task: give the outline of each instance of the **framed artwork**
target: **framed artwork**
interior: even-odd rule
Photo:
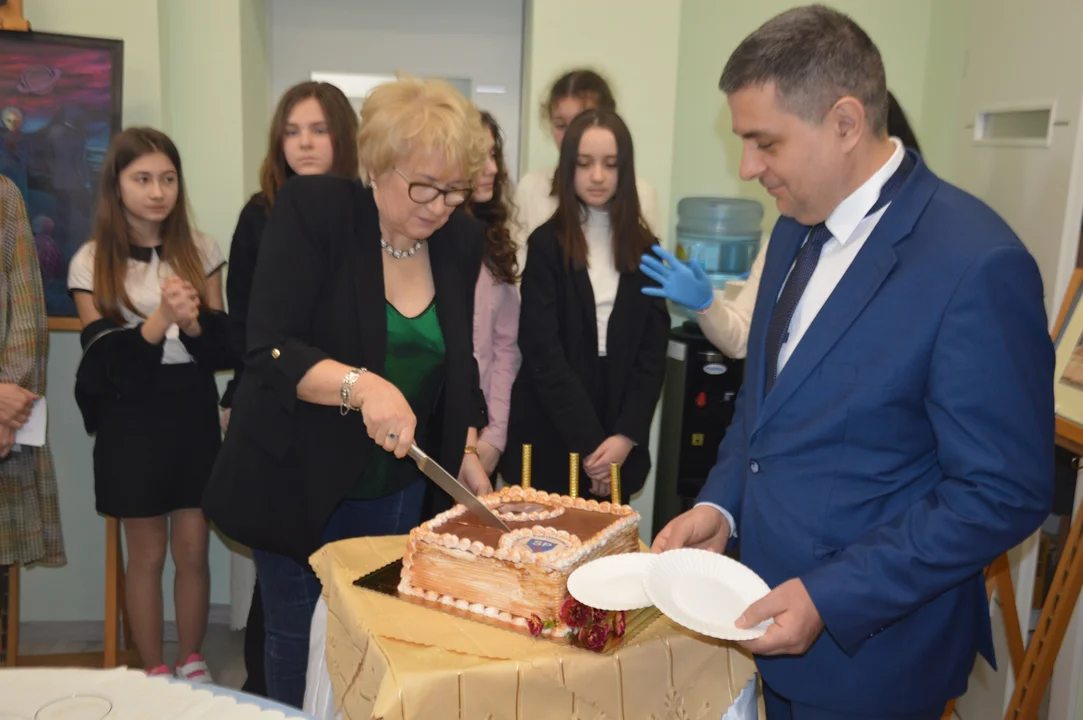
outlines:
[[[1073,274],[1055,324],[1053,335],[1056,351],[1056,361],[1054,375],[1054,392],[1057,440],[1060,445],[1077,452],[1083,450],[1083,269],[1076,269]]]
[[[0,30],[0,174],[10,178],[19,188],[26,203],[41,267],[50,330],[79,330],[75,307],[66,290],[69,260],[91,234],[103,159],[112,135],[121,129],[123,41],[46,33]]]

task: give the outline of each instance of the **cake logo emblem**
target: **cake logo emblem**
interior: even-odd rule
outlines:
[[[528,549],[535,553],[545,553],[559,546],[557,543],[552,541],[538,538],[533,538],[527,541],[526,545]]]
[[[526,550],[532,553],[539,554],[548,553],[555,550],[563,550],[572,547],[568,541],[561,537],[548,534],[544,536],[527,536],[517,538],[511,545],[521,550]]]

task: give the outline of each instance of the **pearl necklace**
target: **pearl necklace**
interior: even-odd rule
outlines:
[[[424,246],[425,241],[420,239],[416,240],[415,244],[410,248],[406,250],[400,250],[393,247],[381,236],[381,247],[392,257],[396,259],[400,259],[413,256],[416,252]]]

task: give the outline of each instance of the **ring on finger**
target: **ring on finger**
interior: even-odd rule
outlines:
[[[396,433],[390,432],[392,433],[388,433],[387,438],[389,440],[395,440],[399,437]]]

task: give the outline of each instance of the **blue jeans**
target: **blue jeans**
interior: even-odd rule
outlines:
[[[926,711],[910,714],[886,714],[880,713],[868,715],[862,714],[856,715],[839,713],[790,702],[770,689],[767,684],[763,682],[763,691],[766,715],[767,720],[939,720],[943,712],[943,707]]]
[[[321,592],[320,582],[309,565],[299,563],[291,557],[253,549],[264,612],[265,630],[265,668],[267,695],[269,699],[299,708],[303,705],[308,657],[311,619]],[[388,496],[372,500],[345,500],[328,521],[322,538],[325,543],[356,537],[406,534],[420,522],[420,515],[425,489],[425,480],[419,480],[403,490]]]

